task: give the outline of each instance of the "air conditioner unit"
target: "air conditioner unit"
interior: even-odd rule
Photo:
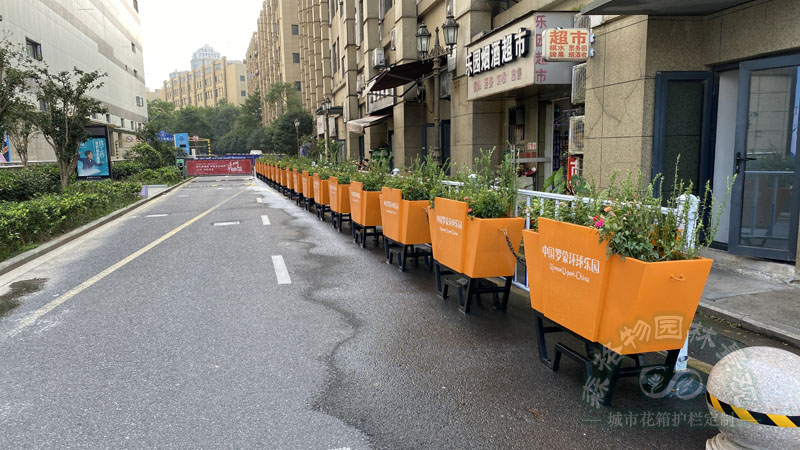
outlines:
[[[382,69],[385,67],[385,63],[384,52],[383,48],[377,48],[373,50],[373,67],[377,69]]]
[[[584,135],[585,116],[574,116],[570,118],[569,127],[569,154],[582,155],[584,151],[585,133]]]
[[[586,96],[586,63],[574,65],[572,71],[572,79],[571,100],[572,104],[584,104]]]

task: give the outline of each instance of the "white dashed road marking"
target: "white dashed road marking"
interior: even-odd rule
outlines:
[[[270,221],[267,215],[262,215],[261,217],[262,225],[270,225]]]
[[[152,214],[144,216],[147,218],[152,218],[163,217],[168,216],[168,214]]]
[[[281,255],[273,255],[272,259],[278,283],[279,284],[291,284],[291,279],[287,268],[283,258]]]
[[[213,226],[223,226],[238,225],[241,223],[238,221],[231,221],[227,222],[219,222],[213,223]]]
[[[261,203],[263,202],[263,198],[261,197],[257,197],[256,200],[257,203]]]

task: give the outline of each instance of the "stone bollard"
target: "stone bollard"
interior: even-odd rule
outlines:
[[[708,408],[722,432],[706,442],[706,450],[773,449],[800,449],[800,357],[787,351],[770,347],[748,347],[733,352],[726,356],[715,365],[708,378],[706,395]]]

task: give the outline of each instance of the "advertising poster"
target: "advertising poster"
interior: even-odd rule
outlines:
[[[110,176],[110,168],[106,137],[93,137],[82,143],[79,149],[79,156],[77,164],[77,176],[80,178],[97,178]]]
[[[191,152],[189,142],[189,137],[188,133],[177,133],[174,135],[175,143],[175,147],[182,149],[185,155],[189,155]]]
[[[2,143],[2,151],[0,151],[0,162],[10,162],[10,144],[8,135],[4,135]]]

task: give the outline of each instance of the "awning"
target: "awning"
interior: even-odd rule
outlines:
[[[393,65],[385,69],[380,73],[368,82],[367,86],[364,92],[365,96],[368,93],[398,87],[417,80],[423,76],[433,71],[433,60],[426,61],[415,61],[407,63]]]
[[[373,116],[366,116],[361,118],[348,121],[346,125],[348,131],[358,134],[365,134],[364,129],[375,124],[383,119],[387,117],[387,115],[375,115]]]
[[[581,13],[587,15],[639,15],[672,16],[707,15],[745,3],[752,0],[629,0],[596,0],[581,9]]]

